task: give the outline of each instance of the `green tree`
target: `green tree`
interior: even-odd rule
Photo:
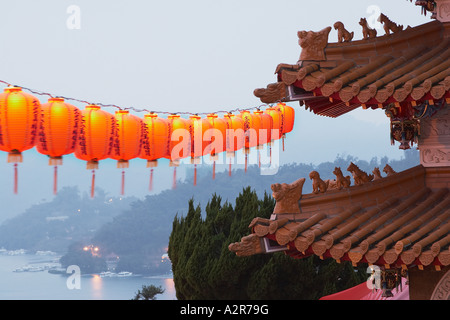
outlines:
[[[164,293],[164,289],[160,286],[157,287],[153,285],[148,285],[150,286],[143,285],[142,287],[142,291],[140,290],[139,289],[135,296],[132,300],[156,300],[156,299],[155,295]]]
[[[249,233],[248,225],[256,216],[269,218],[273,210],[275,203],[272,197],[266,194],[260,200],[254,190],[245,187],[237,198],[234,207],[228,201],[222,205],[220,196],[214,195],[205,207],[205,214],[203,218],[200,206],[195,207],[193,199],[189,200],[189,210],[185,217],[175,217],[171,234],[169,238],[169,248],[168,253],[171,260],[177,297],[180,300],[213,299],[228,300],[251,299],[317,299],[325,295],[342,290],[360,283],[368,276],[362,272],[355,272],[354,268],[347,263],[338,264],[333,259],[321,260],[315,256],[304,259],[294,259],[281,252],[273,254],[238,257],[228,250],[228,245],[239,240]]]

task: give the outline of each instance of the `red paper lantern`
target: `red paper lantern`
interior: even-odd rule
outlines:
[[[231,176],[231,158],[235,158],[235,152],[243,148],[245,144],[244,119],[235,115],[231,113],[224,114],[224,119],[227,125],[226,142],[226,152],[227,158],[230,158],[229,169],[229,176]]]
[[[271,141],[277,140],[281,138],[283,130],[282,112],[277,108],[273,107],[269,107],[263,112],[271,116],[272,120],[272,124]]]
[[[161,118],[155,113],[151,113],[144,115],[144,124],[143,143],[140,155],[140,158],[147,160],[147,167],[151,167],[150,175],[150,179],[149,188],[150,192],[153,188],[153,168],[157,167],[158,159],[165,157],[167,151],[168,129],[168,123],[166,119]]]
[[[282,113],[283,125],[282,134],[290,133],[293,129],[295,117],[295,110],[291,107],[287,105],[284,103],[280,103],[276,106],[281,112]]]
[[[22,162],[22,152],[34,147],[37,140],[39,120],[40,120],[40,102],[33,95],[23,92],[20,87],[7,87],[0,95],[0,150],[8,152],[7,163],[14,163],[14,193],[17,193],[18,187],[18,174],[17,163]]]
[[[206,134],[205,140],[211,141],[208,147],[208,151],[211,155],[211,159],[213,160],[213,179],[215,179],[215,167],[218,156],[218,154],[225,151],[226,141],[226,133],[227,125],[225,119],[219,118],[217,114],[212,113],[207,115],[207,118],[213,130],[209,130]]]
[[[252,147],[256,147],[258,144],[258,132],[261,126],[260,120],[258,116],[255,114],[247,110],[242,110],[239,116],[243,119],[244,123],[245,141],[245,147],[246,149],[250,149]]]
[[[79,123],[81,119],[81,111],[76,107],[65,102],[63,98],[50,98],[47,103],[41,105],[41,113],[39,131],[39,138],[36,144],[36,148],[38,152],[49,156],[49,165],[54,165],[54,194],[57,194],[57,166],[62,164],[62,157],[75,151],[77,141],[79,132]]]
[[[250,148],[258,146],[258,132],[261,126],[259,117],[255,114],[247,110],[243,110],[239,116],[244,120],[245,144],[244,150],[245,154],[245,173],[247,170],[248,159],[248,155],[250,152]]]
[[[177,187],[176,186],[176,168],[179,164],[179,161],[183,158],[187,158],[190,154],[190,144],[189,125],[188,120],[182,118],[177,114],[173,114],[168,116],[168,132],[166,148],[166,153],[165,158],[170,160],[169,166],[174,166],[173,183],[173,188]]]
[[[261,166],[261,151],[263,145],[271,142],[271,133],[273,126],[273,120],[271,116],[258,109],[258,110],[254,111],[254,113],[258,118],[259,116],[260,124],[260,128],[258,132],[258,144],[257,148],[260,149],[259,153],[258,154],[258,163],[260,168]]]
[[[283,103],[278,103],[277,107],[280,111],[282,115],[282,132],[283,152],[284,150],[284,140],[286,136],[286,133],[290,133],[293,129],[295,117],[295,112],[293,108]]]
[[[143,123],[140,118],[132,114],[130,114],[128,110],[119,110],[115,112],[116,126],[115,147],[113,152],[110,157],[111,158],[117,160],[117,168],[121,168],[124,169],[129,167],[129,160],[139,157],[141,152],[142,144]],[[124,195],[125,179],[125,171],[122,169],[122,175],[121,194]]]
[[[272,117],[268,114],[258,109],[258,110],[254,111],[254,113],[259,119],[260,124],[260,128],[258,132],[258,145],[260,145],[268,143],[271,141],[271,133],[273,126],[273,121]]]
[[[205,134],[211,127],[209,120],[205,118],[202,119],[199,115],[193,115],[189,117],[189,123],[190,140],[191,150],[191,163],[194,164],[194,185],[196,185],[197,177],[197,165],[200,161],[201,157],[207,154],[208,141],[204,138]]]
[[[81,111],[82,117],[78,139],[75,150],[75,155],[78,159],[87,161],[87,169],[91,169],[92,171],[91,197],[94,197],[95,177],[95,169],[98,169],[99,161],[109,158],[113,152],[115,135],[116,135],[116,121],[114,115],[111,114],[103,110],[97,105],[88,105],[85,109]]]

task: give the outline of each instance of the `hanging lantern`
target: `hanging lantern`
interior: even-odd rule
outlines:
[[[244,121],[243,119],[231,113],[224,114],[224,119],[226,122],[227,127],[226,136],[226,157],[230,159],[229,166],[229,176],[231,176],[231,172],[232,158],[235,158],[235,152],[243,148],[245,144]]]
[[[204,138],[206,131],[210,129],[211,127],[209,120],[205,118],[203,119],[197,115],[193,115],[189,117],[189,130],[190,134],[191,154],[191,164],[194,164],[194,185],[196,185],[197,179],[197,165],[200,161],[201,157],[207,154],[208,141]]]
[[[271,133],[273,125],[273,121],[271,116],[258,109],[253,113],[258,117],[259,117],[260,124],[260,128],[257,135],[258,137],[258,144],[257,149],[259,150],[258,155],[258,164],[260,168],[261,166],[261,154],[263,147],[263,145],[271,142]]]
[[[8,152],[7,163],[14,163],[14,193],[18,192],[18,163],[22,162],[22,152],[34,147],[37,140],[38,128],[40,117],[40,101],[31,95],[22,91],[21,87],[7,87],[0,95],[0,150]]]
[[[166,148],[166,153],[165,158],[170,160],[169,166],[174,167],[173,180],[173,188],[176,188],[176,168],[179,164],[180,160],[189,156],[190,154],[190,146],[189,125],[188,120],[182,118],[177,114],[173,114],[168,116],[168,132]]]
[[[259,146],[263,144],[269,143],[271,140],[271,133],[273,126],[273,121],[272,117],[268,114],[258,109],[258,110],[254,111],[254,114],[259,118],[260,126],[257,136],[258,136],[258,144]]]
[[[280,139],[282,137],[283,127],[282,115],[281,111],[277,108],[273,107],[269,107],[263,112],[271,116],[272,120],[272,124],[271,141],[272,141]]]
[[[269,144],[270,162],[271,164],[272,160],[272,153],[273,141],[280,139],[282,136],[283,129],[282,112],[277,108],[273,107],[269,107],[263,112],[271,116],[272,120],[271,140]]]
[[[115,112],[116,125],[115,146],[114,150],[110,157],[111,158],[117,160],[117,168],[122,168],[122,173],[121,194],[124,195],[125,181],[125,169],[129,167],[129,160],[139,157],[142,145],[142,131],[143,123],[140,118],[132,114],[130,114],[128,110],[119,110]]]
[[[140,158],[147,160],[147,167],[151,168],[150,173],[150,177],[149,190],[152,191],[153,187],[153,171],[156,166],[157,168],[158,159],[163,158],[167,152],[166,148],[168,132],[168,124],[166,119],[161,118],[155,113],[151,113],[144,115],[144,124],[143,143],[140,155]]]
[[[36,144],[36,148],[39,153],[49,156],[49,165],[54,166],[54,182],[53,189],[55,195],[57,192],[57,167],[62,164],[62,157],[75,151],[79,130],[79,123],[81,119],[81,111],[76,107],[65,102],[63,98],[50,98],[47,103],[41,105],[41,114],[39,130],[39,138]]]
[[[284,140],[286,136],[286,133],[292,132],[295,118],[295,110],[291,107],[287,105],[284,103],[280,103],[276,106],[280,111],[282,115],[282,132],[283,152],[284,150]]]
[[[394,140],[400,142],[399,149],[404,150],[410,149],[411,145],[412,147],[415,142],[417,145],[420,134],[420,122],[416,119],[402,119],[398,118],[394,119],[391,118],[390,128],[391,144],[394,145]]]
[[[213,160],[213,179],[215,179],[215,170],[216,162],[218,159],[218,154],[225,151],[226,141],[226,133],[227,125],[225,119],[219,118],[217,114],[212,113],[207,115],[207,118],[213,130],[208,131],[206,135],[206,140],[211,141],[208,147],[208,151],[211,156],[211,160]]]
[[[239,116],[243,119],[244,123],[245,143],[244,147],[245,157],[245,172],[247,172],[248,159],[248,155],[250,152],[250,148],[258,146],[258,133],[261,126],[259,117],[255,114],[247,110],[242,110]]]
[[[114,140],[116,133],[116,121],[113,115],[103,110],[97,105],[88,105],[81,113],[82,117],[78,139],[75,150],[75,155],[78,159],[87,161],[87,169],[92,170],[91,197],[94,197],[95,179],[95,171],[98,167],[99,161],[109,158],[113,152],[114,144]]]

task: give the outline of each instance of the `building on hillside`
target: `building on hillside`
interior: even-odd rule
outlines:
[[[295,65],[279,64],[276,69],[277,81],[262,89],[255,89],[254,94],[264,103],[288,102],[299,101],[300,105],[318,115],[337,117],[358,108],[382,108],[390,119],[391,142],[404,150],[416,145],[420,152],[420,166],[397,173],[388,166],[366,173],[350,162],[347,168],[335,168],[336,179],[324,181],[320,178],[320,172],[314,172],[293,182],[271,185],[276,205],[271,219],[255,218],[250,225],[251,232],[240,241],[229,245],[229,250],[241,256],[282,251],[295,259],[316,255],[324,259],[334,259],[338,262],[349,261],[355,266],[361,264],[376,266],[382,272],[384,295],[389,296],[391,288],[403,277],[408,279],[410,299],[450,299],[450,91],[450,0],[431,1],[415,1],[424,12],[432,12],[432,21],[416,27],[400,26],[381,13],[379,20],[383,23],[385,34],[381,34],[368,26],[364,17],[359,21],[365,38],[359,40],[353,39],[353,34],[340,21],[319,31],[298,31],[301,58]],[[314,191],[310,194],[301,194],[304,181],[312,182]],[[339,41],[335,43],[328,43],[329,32],[337,32]]]

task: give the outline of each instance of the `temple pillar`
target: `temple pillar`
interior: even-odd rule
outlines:
[[[420,119],[420,135],[418,144],[420,152],[420,163],[425,167],[427,172],[426,179],[426,185],[433,189],[446,187],[450,189],[450,110],[447,106],[438,111],[433,116]]]
[[[450,22],[450,0],[435,0],[436,5],[435,9],[435,13],[434,15],[436,19],[437,20],[443,23],[448,22]]]

